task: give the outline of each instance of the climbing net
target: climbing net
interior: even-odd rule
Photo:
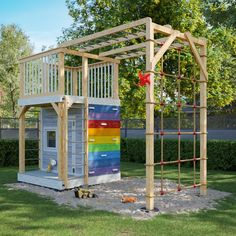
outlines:
[[[197,78],[199,74],[195,61],[192,59],[193,63],[190,76],[184,76],[181,70],[181,54],[184,48],[176,48],[174,52],[177,58],[177,68],[176,73],[169,73],[165,71],[164,61],[163,56],[160,62],[158,71],[155,71],[155,79],[156,85],[155,91],[160,92],[156,102],[154,102],[155,108],[158,108],[160,114],[159,115],[160,122],[159,129],[153,134],[160,136],[160,156],[158,161],[153,164],[160,167],[160,195],[163,195],[168,192],[179,191],[186,188],[195,188],[201,185],[198,180],[197,162],[206,159],[198,157],[197,146],[197,136],[204,133],[198,131],[197,120],[197,113],[203,108],[199,104],[199,85],[202,81]],[[165,138],[169,135],[177,135],[178,139],[177,150],[177,160],[165,160],[164,146]],[[177,169],[178,181],[176,189],[167,189],[164,179],[166,173],[170,173],[171,171],[164,172],[164,167],[168,165],[177,165]],[[165,117],[164,119],[165,110],[169,105],[176,111],[177,125],[177,129],[174,131],[169,131],[164,128]],[[182,155],[181,150],[181,140],[183,135],[193,135],[193,153],[191,158],[183,158],[187,155]],[[182,179],[181,165],[188,162],[192,163],[193,169],[193,180],[191,180],[191,185],[187,186],[181,183]],[[183,108],[187,108],[192,110],[193,120],[192,130],[190,131],[183,130],[181,126],[182,122],[181,114],[183,114]],[[167,88],[166,83],[168,82],[175,85],[173,96],[174,98],[170,99],[167,94]],[[188,96],[181,93],[181,86],[183,89],[186,85],[188,89]],[[171,80],[171,82],[167,80],[167,78]]]

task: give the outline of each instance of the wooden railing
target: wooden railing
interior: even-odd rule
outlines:
[[[48,50],[50,51],[37,54],[21,60],[20,63],[20,97],[24,98],[41,96],[64,95],[83,96],[83,79],[82,66],[76,67],[65,66],[64,57],[65,52],[61,49]],[[98,63],[88,64],[88,72],[87,91],[88,97],[99,98],[113,98],[114,94],[118,94],[118,64],[110,61],[103,61]],[[115,89],[116,93],[113,93]]]

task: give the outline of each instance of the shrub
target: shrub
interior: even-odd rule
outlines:
[[[236,170],[236,141],[209,140],[207,145],[208,155],[208,159],[207,163],[208,169],[217,170]],[[126,161],[145,163],[145,148],[146,144],[144,139],[132,139],[128,138],[126,139],[122,139],[121,152],[121,160]],[[178,156],[178,140],[171,139],[173,140],[164,140],[163,146],[164,150],[164,161],[170,161],[177,160]],[[193,140],[181,140],[181,159],[189,159],[193,158]],[[155,140],[154,147],[155,158],[155,162],[159,162],[160,158],[161,140]],[[199,150],[200,144],[198,140],[196,143],[196,157],[199,157]],[[192,164],[190,161],[185,164],[181,164],[187,166],[191,166]]]
[[[18,140],[0,140],[0,166],[18,166],[19,160],[18,155],[19,157],[19,144]],[[25,145],[26,149],[37,149],[38,147],[38,141],[32,140],[26,140],[26,144]],[[26,151],[26,159],[30,159],[37,158],[38,154],[38,152],[34,150],[29,150],[31,151]],[[27,165],[35,164],[35,161],[27,161],[26,164]]]

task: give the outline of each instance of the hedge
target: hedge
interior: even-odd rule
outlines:
[[[208,169],[217,170],[236,170],[236,141],[221,141],[209,140],[207,145],[208,153]],[[121,139],[121,161],[127,161],[134,162],[145,163],[145,139],[129,139]],[[0,140],[0,166],[18,166],[18,155],[19,149],[18,144],[18,140]],[[176,160],[177,158],[177,140],[164,140],[164,155],[165,161]],[[181,158],[184,159],[193,158],[193,141],[189,140],[181,140]],[[160,160],[160,140],[156,140],[154,148],[155,148],[155,160],[156,162]],[[26,140],[26,149],[38,149],[38,142],[33,140]],[[38,151],[26,151],[26,159],[37,158]],[[199,142],[197,142],[197,157],[199,157]],[[33,164],[33,161],[27,161],[26,164]],[[189,163],[185,165],[192,165]]]
[[[18,166],[19,143],[18,140],[0,140],[0,166]],[[37,158],[38,154],[38,151],[36,150],[31,150],[34,149],[38,149],[38,141],[34,140],[26,140],[25,148],[28,149],[32,149],[27,151],[26,152],[26,160],[29,159]],[[29,160],[30,161],[26,161],[26,165],[29,165],[36,164],[35,161]]]
[[[207,168],[213,170],[236,170],[236,141],[209,140],[207,146],[208,153]],[[122,139],[121,144],[121,161],[127,161],[134,162],[145,163],[145,139],[129,139]],[[178,140],[164,140],[164,160],[167,161],[176,160],[178,153]],[[189,140],[181,140],[181,159],[188,159],[193,158],[193,141]],[[154,145],[155,155],[154,157],[156,162],[160,161],[160,140],[156,140]],[[196,156],[199,157],[199,140],[196,144],[197,146],[196,150],[197,150]],[[193,164],[189,162],[181,165],[189,166]]]

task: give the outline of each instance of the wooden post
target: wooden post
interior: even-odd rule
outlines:
[[[84,105],[84,109],[85,107],[84,112],[84,184],[87,185],[88,185],[88,175],[89,171],[88,164],[88,155],[89,149],[88,144],[89,146],[88,141],[88,98],[85,98]]]
[[[82,57],[82,96],[85,97],[83,98],[88,97],[88,58],[84,57]]]
[[[73,76],[72,74],[73,81],[72,85],[73,83],[73,94],[74,96],[78,96],[78,85],[77,74],[77,70],[75,69],[72,70]]]
[[[59,78],[58,87],[58,92],[60,95],[64,95],[65,93],[65,85],[64,70],[65,70],[64,67],[64,53],[62,52],[61,51],[58,55],[59,60],[58,73],[58,80]]]
[[[41,114],[38,119],[38,149],[39,147],[38,158],[39,160],[38,165],[39,169],[41,169],[41,165],[42,161],[41,163],[42,155],[42,138],[41,140],[42,133],[42,125]],[[40,115],[42,111],[42,110],[40,107]]]
[[[207,79],[203,70],[201,68],[200,71],[200,82],[201,80],[200,87],[200,107],[201,105],[200,114],[200,133],[201,131],[200,140],[200,159],[201,157],[200,164],[200,184],[201,182],[200,190],[200,194],[202,195],[206,195],[207,193],[207,159],[206,161],[207,155],[207,83]],[[207,56],[206,58],[207,51],[207,47],[205,42],[205,45],[201,47],[200,55],[202,63],[204,67],[205,71],[207,71]]]
[[[84,184],[87,185],[88,183],[88,97],[88,58],[83,57],[82,60],[82,95],[84,98]]]
[[[62,167],[61,165],[62,171],[62,178],[65,186],[67,189],[68,183],[68,106],[67,99],[65,98],[63,106],[63,111],[62,115],[63,119],[62,119],[63,121],[62,126],[63,124],[63,150]]]
[[[119,99],[119,65],[118,63],[114,63],[114,80],[113,87],[114,85],[113,90],[113,98],[115,99]]]
[[[19,115],[19,173],[24,173],[25,171],[25,114],[28,108],[24,106],[23,106]]]
[[[57,159],[58,165],[57,163],[58,169],[58,177],[61,181],[62,179],[62,172],[61,165],[63,157],[63,120],[62,122],[63,106],[65,104],[61,103],[58,103],[58,108],[59,112],[57,121],[58,133],[57,151],[58,158]]]
[[[151,73],[150,80],[150,85],[147,85],[146,92],[146,100],[147,104],[146,105],[146,138],[146,209],[151,210],[155,209],[154,208],[154,134],[153,136],[154,130],[154,104],[151,104],[151,102],[154,102],[154,75],[155,74]],[[151,19],[150,19],[146,25],[146,41],[147,39],[146,46],[146,71],[154,71],[153,61],[154,55],[154,32],[153,25]]]

